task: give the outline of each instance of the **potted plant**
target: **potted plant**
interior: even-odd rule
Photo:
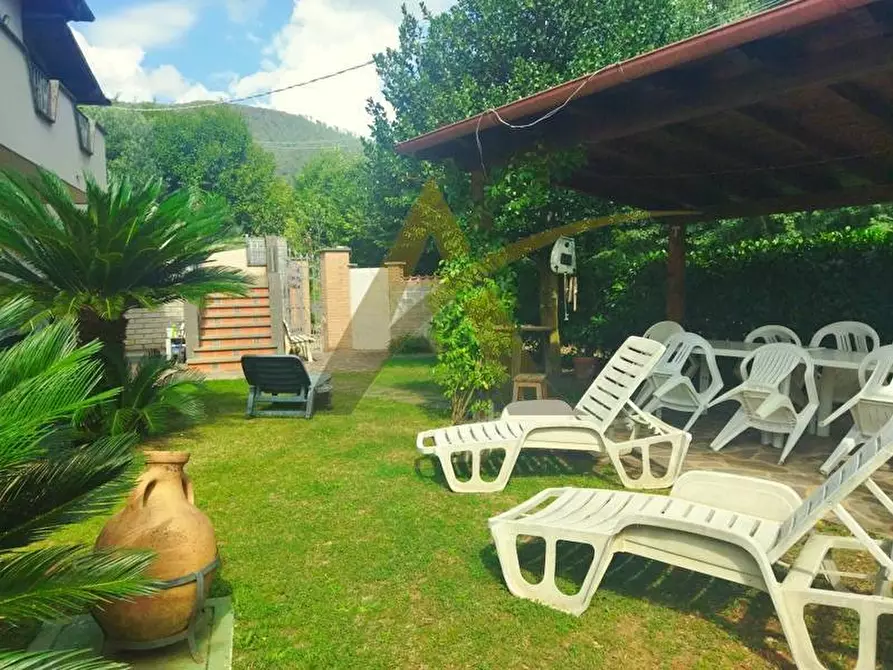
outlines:
[[[587,381],[593,376],[597,359],[592,355],[592,351],[590,345],[576,345],[576,350],[573,356],[573,368],[575,377],[580,380]]]

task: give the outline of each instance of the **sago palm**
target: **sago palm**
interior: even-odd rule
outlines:
[[[73,416],[110,400],[118,391],[97,392],[102,378],[102,364],[97,360],[98,342],[79,348],[76,326],[71,319],[63,319],[27,335],[21,341],[0,352],[0,626],[9,627],[25,621],[56,619],[111,600],[152,593],[152,583],[142,576],[151,559],[150,554],[127,552],[93,552],[89,547],[36,543],[61,527],[111,509],[132,483],[134,434],[124,434],[84,444],[71,422]],[[110,668],[119,666],[68,653],[40,656],[11,652],[0,654],[0,667],[49,667],[70,670],[77,668]],[[0,330],[21,322],[32,307],[23,299],[0,305]]]
[[[107,190],[87,178],[86,207],[76,205],[67,186],[53,174],[43,171],[32,178],[8,170],[0,174],[0,298],[26,296],[39,307],[57,316],[73,315],[77,318],[81,344],[99,339],[107,365],[118,365],[123,361],[127,322],[125,312],[134,307],[154,308],[174,300],[198,301],[215,292],[244,294],[247,287],[244,274],[234,269],[206,264],[211,255],[220,250],[229,233],[224,203],[218,199],[182,191],[163,197],[161,180],[135,187],[126,180],[112,181]]]

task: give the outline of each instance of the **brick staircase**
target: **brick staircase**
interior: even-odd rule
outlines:
[[[197,348],[190,352],[188,366],[209,376],[218,373],[234,373],[241,370],[240,360],[244,354],[277,354],[277,346],[273,339],[269,292],[268,287],[252,287],[248,297],[212,296],[199,315],[199,335]]]

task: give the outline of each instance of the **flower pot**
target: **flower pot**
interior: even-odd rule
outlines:
[[[152,550],[156,556],[148,571],[150,577],[167,582],[189,577],[205,570],[201,579],[188,579],[182,584],[166,588],[150,596],[115,602],[96,608],[94,615],[108,637],[120,646],[164,640],[184,633],[190,624],[199,594],[197,585],[202,584],[201,603],[210,587],[216,555],[216,540],[211,522],[193,503],[193,487],[183,468],[191,456],[186,452],[146,451],[146,471],[141,475],[124,508],[107,522],[96,542],[96,549],[116,548]]]
[[[596,359],[593,357],[573,357],[573,364],[574,374],[577,379],[584,381],[588,381],[592,376]]]

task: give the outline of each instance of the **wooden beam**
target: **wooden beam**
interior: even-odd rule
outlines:
[[[628,181],[628,191],[640,191],[647,201],[662,208],[683,209],[696,209],[704,205],[691,202],[681,189],[674,189],[671,183],[661,186],[650,182],[646,183],[634,179],[636,175],[649,174],[655,170],[655,166],[640,159],[634,150],[626,152],[600,145],[596,151],[589,154],[589,161],[586,167],[579,170],[575,175],[580,181],[585,180],[600,181],[607,173],[612,178]]]
[[[846,188],[828,192],[786,196],[749,203],[741,203],[724,207],[706,208],[697,216],[698,220],[713,220],[725,218],[750,217],[778,213],[834,209],[846,206],[866,205],[893,202],[893,182],[885,184]]]
[[[757,124],[798,145],[801,149],[819,159],[829,161],[828,167],[836,172],[855,174],[875,183],[885,183],[889,178],[892,168],[881,161],[870,157],[848,160],[859,153],[858,149],[841,142],[826,134],[820,133],[805,126],[791,113],[781,109],[764,105],[753,105],[738,109],[737,113]]]
[[[694,182],[702,189],[706,183],[712,184],[720,191],[727,195],[726,200],[736,201],[759,199],[776,196],[787,192],[761,175],[759,165],[755,166],[711,146],[681,124],[650,132],[648,137],[658,139],[662,145],[668,145],[669,155],[674,157],[675,168],[672,164],[666,169],[668,176],[690,174],[689,183]],[[700,207],[709,206],[709,203],[701,202]]]
[[[747,143],[692,124],[679,124],[664,128],[663,132],[670,134],[685,142],[697,147],[699,151],[721,157],[732,166],[743,168],[747,167],[757,170],[766,167],[766,155],[754,149]],[[774,190],[776,195],[786,195],[823,190],[829,186],[827,175],[810,175],[808,170],[768,170],[752,176],[759,180],[767,190]]]
[[[668,227],[667,290],[666,314],[668,319],[682,324],[685,316],[685,282],[686,260],[686,225],[673,222]]]
[[[829,87],[833,92],[866,114],[881,122],[882,127],[889,131],[893,129],[893,105],[875,92],[863,86],[853,82],[845,82]]]
[[[649,138],[637,137],[607,145],[599,145],[593,150],[607,150],[615,153],[622,152],[634,157],[643,166],[637,173],[626,177],[615,174],[605,175],[608,183],[626,182],[634,189],[640,186],[681,191],[686,192],[684,199],[689,202],[696,200],[694,204],[698,209],[708,206],[715,206],[744,199],[740,186],[720,179],[705,179],[695,175],[704,171],[703,163],[688,163],[678,152],[650,141]]]

